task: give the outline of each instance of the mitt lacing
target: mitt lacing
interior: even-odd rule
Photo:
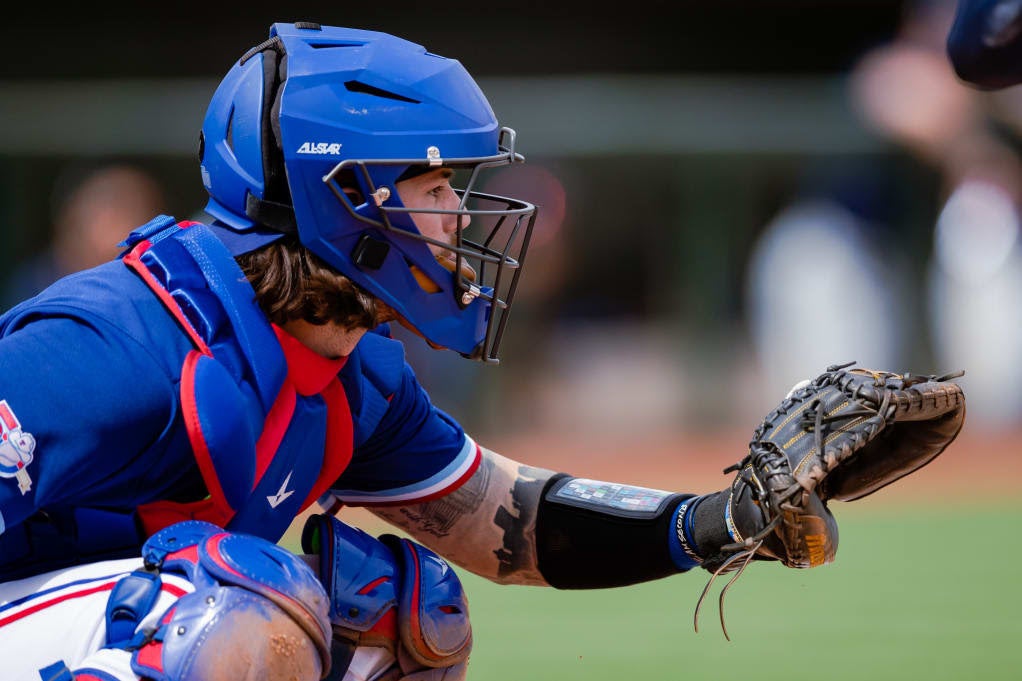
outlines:
[[[740,478],[752,491],[757,500],[768,507],[766,515],[773,516],[760,530],[742,541],[722,546],[721,552],[735,551],[712,573],[697,602],[694,617],[694,629],[698,633],[698,621],[702,604],[716,578],[738,562],[742,561],[736,572],[722,589],[718,601],[719,620],[726,640],[731,641],[726,625],[724,614],[724,599],[731,587],[743,573],[768,536],[779,526],[783,519],[782,510],[798,510],[789,501],[802,490],[796,481],[773,494],[779,505],[778,512],[770,512],[770,496],[767,492],[775,478],[780,475],[790,476],[787,457],[771,443],[762,443],[741,461],[725,469],[724,474],[739,471]],[[758,468],[764,479],[760,481],[748,467],[749,463]]]
[[[737,571],[727,583],[721,591],[718,602],[719,617],[723,633],[727,641],[731,641],[726,625],[724,614],[724,599],[726,594],[736,580],[742,575],[758,549],[762,546],[763,540],[761,539],[747,549],[737,552],[724,561],[712,574],[698,599],[694,615],[694,629],[697,634],[700,608],[710,588],[718,575],[723,573],[733,564],[739,560],[744,560]],[[780,519],[778,516],[772,523],[774,527]]]
[[[881,403],[875,410],[861,403],[857,407],[838,413],[826,414],[824,409],[820,408],[821,399],[817,396],[806,409],[800,421],[801,427],[808,432],[813,433],[815,450],[821,458],[824,454],[825,432],[824,425],[836,422],[853,420],[862,417],[871,418],[881,414],[887,420],[893,412],[891,405],[891,391],[884,391]]]

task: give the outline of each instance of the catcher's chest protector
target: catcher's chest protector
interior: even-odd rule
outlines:
[[[133,232],[122,260],[143,279],[190,338],[194,348],[186,357],[181,370],[180,403],[189,441],[210,497],[195,503],[153,502],[138,509],[148,535],[176,521],[194,518],[277,542],[298,513],[313,503],[350,463],[353,449],[353,424],[347,397],[336,373],[344,365],[315,355],[269,324],[252,298],[252,292],[240,269],[220,242],[206,229],[195,223],[175,224],[173,218],[162,216]]]

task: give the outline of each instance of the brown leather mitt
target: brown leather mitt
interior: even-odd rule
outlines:
[[[814,379],[797,384],[754,432],[747,457],[724,472],[738,471],[728,505],[729,531],[737,543],[721,547],[724,555],[750,549],[765,557],[774,557],[790,567],[809,568],[833,561],[837,543],[837,528],[825,504],[830,499],[849,501],[864,497],[921,468],[942,453],[961,431],[965,415],[965,399],[961,387],[952,381],[961,372],[938,377],[853,368],[854,363],[832,366]],[[745,524],[759,529],[751,536],[742,536],[741,523],[734,524],[740,513],[760,518],[747,518]],[[754,503],[739,503],[747,493],[753,497]]]
[[[941,454],[960,432],[965,418],[965,398],[961,387],[952,380],[963,372],[939,376],[905,374],[854,368],[854,363],[832,366],[815,378],[796,385],[754,431],[747,456],[724,472],[737,472],[730,489],[708,496],[695,509],[697,528],[700,515],[711,518],[722,507],[729,543],[702,541],[702,566],[716,575],[736,569],[740,570],[721,594],[721,598],[750,560],[777,560],[792,568],[812,568],[835,560],[839,529],[825,502],[831,499],[850,501],[862,498],[921,468]],[[713,579],[700,596],[700,605]]]
[[[919,469],[940,455],[961,431],[965,416],[965,398],[961,387],[952,380],[964,374],[959,372],[942,376],[903,374],[850,367],[853,363],[832,366],[814,379],[797,386],[763,422],[754,434],[746,462],[758,457],[787,463],[786,475],[803,490],[816,491],[822,500],[852,501],[868,495]]]

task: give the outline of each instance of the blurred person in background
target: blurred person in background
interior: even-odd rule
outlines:
[[[916,319],[914,291],[921,285],[908,263],[908,243],[888,167],[829,159],[807,167],[800,176],[793,201],[771,219],[755,242],[748,265],[746,284],[750,330],[764,380],[771,390],[780,389],[792,372],[809,374],[836,356],[878,366],[901,366],[918,358],[906,357],[906,332],[927,326],[927,319]],[[940,172],[950,171],[950,146],[974,125],[975,104],[956,83],[941,59],[938,44],[949,19],[950,3],[939,0],[923,0],[906,3],[902,24],[894,40],[864,53],[849,73],[849,96],[853,106],[863,113],[868,125]],[[871,301],[869,316],[883,321],[889,333],[877,336],[837,302],[849,295]],[[805,261],[827,262],[830,276],[806,287]],[[964,360],[943,353],[939,361],[957,365]],[[814,328],[836,330],[822,340]]]
[[[754,242],[746,271],[747,318],[765,389],[775,392],[787,387],[792,375],[810,375],[840,358],[870,366],[903,366],[904,325],[895,321],[906,319],[906,287],[908,283],[897,266],[899,255],[893,248],[880,245],[892,243],[886,231],[898,229],[893,223],[893,197],[882,174],[874,168],[830,160],[805,169],[793,201],[773,217]],[[886,320],[887,333],[879,335],[838,302],[849,296],[870,301],[869,316],[874,320]],[[827,263],[818,271],[827,275],[814,277],[808,262]]]
[[[1022,377],[1022,307],[1016,303],[1022,280],[1019,208],[1022,197],[1022,164],[1012,136],[993,123],[987,100],[957,80],[944,51],[956,6],[949,0],[924,0],[908,3],[896,38],[863,54],[849,74],[850,101],[868,125],[939,176],[939,203],[932,229],[932,251],[921,271],[914,271],[896,207],[885,168],[844,165],[834,160],[807,169],[793,203],[777,214],[758,238],[749,261],[747,285],[750,329],[768,388],[778,390],[792,373],[808,373],[832,356],[880,366],[903,366],[919,359],[905,356],[905,333],[928,329],[936,365],[967,368],[963,383],[970,395],[970,410],[975,422],[994,428],[1010,428],[1022,422],[1022,394],[1004,389]],[[993,87],[1022,79],[1020,2],[968,2],[961,3],[949,47],[956,70],[983,85]],[[867,314],[887,321],[888,334],[871,334],[837,302],[851,292],[873,302]],[[809,250],[835,274],[807,288],[801,267]],[[839,329],[822,343],[813,328]]]
[[[126,161],[105,161],[85,164],[70,164],[58,176],[51,193],[52,237],[45,250],[13,268],[5,279],[0,309],[5,310],[24,299],[35,295],[63,276],[99,265],[115,257],[120,251],[117,245],[131,229],[166,209],[164,193],[156,179],[140,166]]]
[[[1022,199],[1022,163],[1019,159],[1019,137],[1022,133],[1022,108],[1015,85],[1022,83],[1022,3],[1018,0],[959,0],[951,27],[946,31],[946,59],[972,98],[989,105],[1000,137],[986,136],[975,145],[973,153],[958,161],[960,181],[939,219],[936,248],[942,277],[934,276],[938,296],[937,317],[947,330],[945,337],[955,352],[972,348],[983,374],[976,378],[992,385],[1019,378],[1018,363],[1022,350],[1022,306],[1018,302],[1018,292],[1022,290],[1022,248],[1020,210]],[[998,425],[1017,425],[1022,418],[1022,398],[1017,393],[997,395],[987,393],[983,411]],[[938,305],[946,300],[953,304],[947,307]]]
[[[940,184],[940,200],[932,232],[932,253],[917,285],[924,302],[935,362],[938,366],[966,368],[963,384],[969,395],[972,421],[990,428],[1010,428],[1022,422],[1022,394],[1004,388],[1022,379],[1022,307],[1018,303],[1018,291],[1022,289],[1022,246],[1019,242],[1019,209],[1022,198],[1022,162],[1011,137],[992,121],[988,101],[956,78],[945,52],[945,43],[954,18],[955,4],[947,0],[909,3],[897,38],[864,54],[850,74],[850,88],[854,104],[868,125],[937,173]],[[974,3],[1006,19],[1000,12],[1020,3]],[[970,2],[959,8],[958,32],[964,17],[975,20]],[[899,271],[898,258],[887,252],[884,269]],[[898,318],[893,318],[891,329],[902,328]]]

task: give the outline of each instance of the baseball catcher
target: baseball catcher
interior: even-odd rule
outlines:
[[[790,568],[812,568],[834,561],[838,543],[838,527],[827,505],[828,500],[853,501],[873,493],[931,462],[955,439],[964,424],[965,404],[963,389],[952,380],[965,372],[940,376],[892,373],[853,367],[854,363],[831,366],[815,378],[798,383],[755,429],[746,457],[724,471],[737,473],[729,489],[693,499],[691,511],[678,517],[693,520],[698,527],[702,517],[723,517],[731,543],[711,545],[697,534],[689,539],[683,522],[678,538],[687,546],[693,540],[702,550],[702,566],[713,573],[696,607],[697,631],[699,606],[717,574],[739,570],[721,593],[721,622],[726,637],[722,605],[727,590],[752,559],[778,560]]]
[[[207,223],[160,215],[126,234],[118,259],[61,280],[0,316],[0,522],[0,653],[6,678],[100,679],[104,681],[209,681],[220,678],[391,681],[462,681],[473,642],[468,601],[454,567],[500,584],[579,589],[617,588],[704,568],[715,574],[742,569],[754,558],[806,569],[834,560],[838,530],[826,502],[863,497],[934,459],[961,429],[965,402],[951,378],[833,368],[792,391],[762,423],[726,489],[706,494],[645,488],[528,465],[476,442],[453,416],[434,404],[389,328],[395,323],[468,359],[495,365],[538,212],[532,202],[482,191],[488,171],[521,164],[514,130],[499,123],[482,90],[460,63],[390,34],[310,22],[274,23],[269,36],[236,59],[211,97],[200,135],[199,175],[209,196]],[[370,536],[331,516],[361,505],[409,536]],[[303,536],[304,560],[273,550],[296,518],[319,504]],[[201,522],[201,537],[178,534],[182,523]],[[72,608],[87,610],[91,628],[66,615]]]

